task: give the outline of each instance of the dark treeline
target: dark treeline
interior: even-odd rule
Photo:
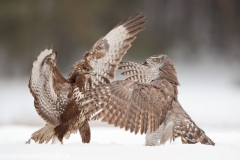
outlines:
[[[218,55],[223,57],[226,56],[232,59],[240,59],[240,54],[238,50],[240,42],[240,1],[236,0],[121,0],[117,1],[111,0],[103,0],[99,1],[89,0],[8,0],[0,0],[0,79],[2,76],[29,75],[33,61],[40,52],[42,50],[53,45],[54,50],[58,50],[58,67],[62,73],[66,73],[70,71],[72,63],[81,58],[85,51],[89,50],[92,45],[118,23],[128,17],[136,13],[141,12],[147,16],[147,21],[146,30],[138,35],[138,39],[134,42],[125,59],[136,57],[141,58],[145,58],[150,55],[158,53],[166,53],[171,54],[170,49],[179,44],[188,48],[188,52],[184,54],[183,58],[188,57],[199,57],[201,52],[197,51],[203,48],[207,48],[207,50],[215,50]]]

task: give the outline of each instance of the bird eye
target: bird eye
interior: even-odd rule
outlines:
[[[156,58],[152,58],[152,61],[155,62],[158,60]]]
[[[86,68],[87,71],[90,71],[90,68]]]

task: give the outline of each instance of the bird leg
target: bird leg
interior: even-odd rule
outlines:
[[[87,119],[86,119],[83,124],[79,129],[79,130],[82,140],[83,143],[89,143],[91,138],[91,133],[89,124]]]

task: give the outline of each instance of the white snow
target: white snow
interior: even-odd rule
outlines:
[[[183,160],[192,159],[215,159],[219,160],[224,159],[240,159],[240,130],[228,130],[204,128],[204,129],[207,134],[216,144],[216,146],[210,146],[199,144],[187,145],[181,144],[180,139],[178,139],[172,144],[169,143],[161,146],[149,147],[144,146],[145,135],[135,135],[118,128],[112,127],[91,127],[91,143],[87,144],[82,143],[79,133],[71,135],[69,140],[64,139],[64,144],[35,144],[33,140],[30,144],[24,144],[29,138],[31,133],[40,128],[40,127],[19,126],[9,125],[0,127],[0,159],[7,159],[6,156],[13,157],[19,157],[23,159],[47,159],[51,157],[53,159],[62,159],[60,158],[69,159],[105,159],[117,159],[121,160],[134,159],[144,160],[149,159],[185,159]]]

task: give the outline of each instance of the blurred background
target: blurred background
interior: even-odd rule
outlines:
[[[139,34],[124,59],[140,62],[154,54],[167,54],[175,65],[181,86],[179,88],[179,98],[183,107],[200,126],[217,127],[240,127],[240,5],[240,1],[234,0],[126,0],[117,1],[107,0],[96,1],[70,0],[66,1],[62,0],[0,0],[0,118],[0,125],[14,124],[29,125],[43,125],[44,121],[38,116],[35,110],[32,97],[27,86],[31,69],[33,62],[41,51],[52,46],[54,50],[58,51],[57,66],[62,74],[67,77],[74,62],[82,58],[83,54],[101,37],[105,35],[116,25],[123,20],[139,12],[147,16],[145,30]],[[124,79],[119,75],[116,79]],[[103,124],[98,122],[93,125]]]

